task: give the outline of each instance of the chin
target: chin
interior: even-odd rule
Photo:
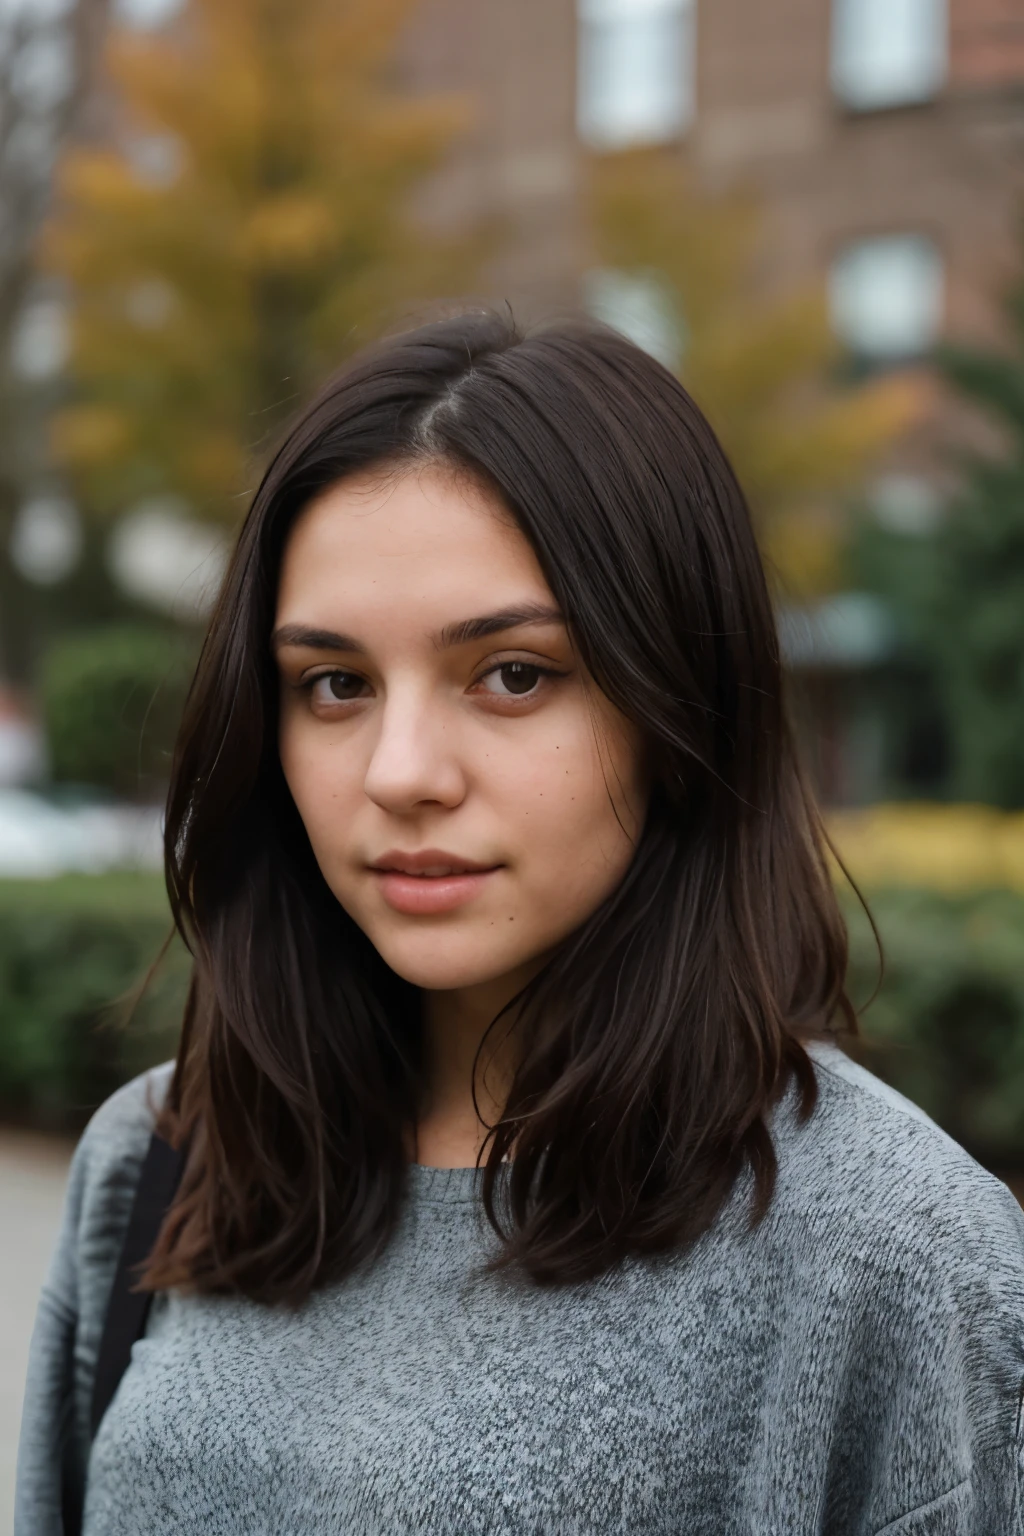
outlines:
[[[390,939],[372,933],[368,935],[387,965],[405,981],[424,990],[444,992],[476,987],[492,983],[522,967],[532,957],[518,949],[493,947],[489,953],[478,937],[466,935],[460,942],[435,931],[407,937]]]

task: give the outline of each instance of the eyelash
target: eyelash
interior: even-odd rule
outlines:
[[[472,686],[475,687],[504,668],[518,663],[527,667],[538,674],[538,678],[549,679],[560,679],[567,675],[563,671],[531,662],[523,662],[518,658],[511,658],[493,664],[476,678]],[[357,678],[361,675],[348,669],[335,667],[315,674],[303,680],[299,685],[300,689],[311,698],[312,691],[316,684],[334,676],[344,676]],[[497,697],[530,699],[533,695],[531,693],[520,695],[492,695]],[[350,700],[335,699],[336,704],[360,702],[357,698]]]

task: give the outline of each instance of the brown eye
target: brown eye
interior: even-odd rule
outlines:
[[[329,684],[331,693],[338,699],[349,699],[357,696],[363,685],[363,680],[350,673],[335,673],[330,676]]]
[[[522,696],[529,693],[535,689],[542,675],[542,669],[522,662],[510,662],[501,665],[491,672],[482,680],[487,691],[498,696]]]
[[[347,700],[357,697],[364,686],[364,680],[354,674],[343,672],[338,672],[330,674],[329,681],[330,692],[333,696],[341,700]]]
[[[365,679],[356,674],[342,671],[323,674],[314,680],[312,686],[312,697],[315,702],[322,705],[328,705],[334,702],[350,702],[362,697],[367,688]]]

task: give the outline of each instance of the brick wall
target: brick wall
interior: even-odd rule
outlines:
[[[766,276],[781,287],[823,275],[836,248],[862,234],[906,230],[929,234],[942,249],[947,265],[947,322],[952,333],[980,335],[999,328],[990,295],[1017,262],[1017,212],[1024,203],[1024,0],[950,0],[951,88],[932,103],[889,111],[850,113],[833,99],[829,78],[830,0],[697,0],[697,116],[684,148],[710,183],[746,182],[760,188],[767,216]],[[524,316],[574,306],[587,256],[581,193],[581,158],[575,131],[576,0],[417,0],[406,45],[406,69],[413,88],[463,94],[474,114],[472,127],[426,193],[427,212],[444,222],[495,215],[505,231],[501,253],[488,276],[484,298],[510,298]]]
[[[1024,86],[1024,0],[950,0],[950,79],[954,87],[989,87],[1018,83]]]
[[[454,225],[480,219],[496,222],[502,228],[498,254],[484,276],[482,298],[496,302],[508,299],[521,319],[576,305],[582,257],[579,200],[579,156],[575,119],[576,0],[418,0],[403,47],[403,76],[414,91],[453,93],[467,109],[467,125],[442,171],[424,189],[421,202],[426,217]]]
[[[697,21],[697,112],[693,140],[700,167],[707,178],[729,180],[738,171],[745,172],[776,160],[812,154],[827,130],[828,98],[828,8],[821,0],[776,0],[770,5],[753,0],[701,0]]]

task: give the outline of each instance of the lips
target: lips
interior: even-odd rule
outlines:
[[[472,861],[443,851],[429,849],[407,853],[396,851],[389,852],[373,862],[370,867],[380,872],[393,872],[430,878],[486,872],[499,866]]]
[[[442,850],[428,849],[417,852],[389,851],[368,866],[385,902],[395,910],[406,915],[427,916],[453,911],[476,898],[501,870],[501,865],[479,863]]]

